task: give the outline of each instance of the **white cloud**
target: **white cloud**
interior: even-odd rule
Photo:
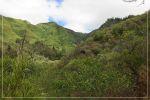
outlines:
[[[84,32],[88,32],[99,27],[102,23],[104,23],[107,18],[114,17],[122,17],[126,16],[130,14],[134,14],[134,15],[143,13],[149,8],[148,4],[150,4],[150,0],[145,0],[145,4],[143,5],[138,6],[142,1],[143,0],[138,0],[138,2],[128,3],[123,2],[123,0],[64,0],[58,8],[58,3],[54,1],[56,0],[0,0],[0,14],[7,16],[13,17],[27,20],[34,24],[40,23],[43,22],[48,22],[48,20],[49,16],[56,20],[62,20],[68,23],[63,27],[69,28],[75,31]]]
[[[27,20],[33,24],[34,24],[42,22],[46,22],[48,21],[49,13],[49,9],[50,9],[49,5],[46,0],[0,0],[0,14],[4,15],[5,16],[16,18]]]

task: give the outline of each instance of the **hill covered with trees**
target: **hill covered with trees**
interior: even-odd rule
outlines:
[[[56,80],[60,80],[59,81],[56,88],[60,91],[65,91],[61,96],[65,93],[69,96],[99,96],[97,97],[106,96],[127,96],[125,97],[134,96],[145,96],[147,93],[147,38],[148,34],[147,33],[147,14],[146,14],[131,17],[122,19],[110,19],[105,22],[102,27],[90,33],[84,42],[78,45],[78,46],[74,52],[63,59],[59,70],[63,70],[60,73],[60,77]]]

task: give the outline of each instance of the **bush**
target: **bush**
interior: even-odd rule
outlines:
[[[13,59],[7,56],[5,56],[3,60],[4,75],[3,77],[4,81],[3,79],[4,85],[3,83],[4,91],[4,96],[8,96],[9,97],[14,96],[12,97],[19,96],[32,96],[36,95],[37,96],[38,94],[38,90],[39,92],[38,88],[33,80],[35,79],[33,78],[34,74],[35,64],[31,62],[27,59],[26,58],[20,59],[15,58]]]
[[[33,43],[33,50],[40,55],[44,55],[42,56],[49,58],[51,60],[59,60],[62,56],[61,52],[57,50],[53,45],[53,47],[49,47],[49,46],[44,44],[43,42],[37,41],[37,43],[36,41],[34,45]],[[39,50],[39,48],[40,48],[40,49]]]
[[[121,96],[118,94],[124,95],[124,96],[128,94],[122,94],[128,91],[129,92],[133,91],[130,88],[132,87],[132,83],[131,76],[122,72],[122,71],[117,69],[116,67],[111,65],[112,64],[106,64],[102,62],[104,62],[101,58],[101,61],[95,58],[87,57],[89,58],[80,58],[71,60],[62,70],[59,76],[60,79],[58,79],[55,81],[54,82],[56,90],[60,92],[57,93],[61,96],[67,95],[68,96],[117,96],[115,95]],[[58,80],[60,81],[57,81]],[[63,94],[64,93],[66,94]]]

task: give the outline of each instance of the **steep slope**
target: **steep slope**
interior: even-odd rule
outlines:
[[[146,49],[147,44],[147,14],[146,14],[131,17],[123,19],[111,24],[111,26],[105,24],[100,28],[96,30],[89,34],[88,38],[83,43],[79,44],[75,51],[70,55],[64,58],[59,66],[59,72],[58,76],[56,80],[60,81],[54,81],[55,87],[58,92],[57,95],[62,96],[100,96],[108,97],[109,96],[146,96],[147,91],[146,90],[146,78],[147,72],[146,61],[147,53]]]
[[[33,25],[26,21],[21,20],[17,19],[13,19],[8,17],[3,17],[3,35],[4,49],[7,49],[7,46],[10,45],[12,49],[13,48],[15,49],[17,44],[16,42],[22,39],[24,34],[26,37],[26,44],[27,42],[29,46],[34,47],[30,45],[34,45],[34,43],[37,47],[37,43],[41,43],[47,47],[55,50],[62,53],[63,54],[70,52],[75,46],[76,48],[76,44],[80,42],[85,35],[81,33],[78,33],[62,27],[58,25],[57,24],[52,22],[46,23],[42,23],[37,25]],[[0,34],[0,39],[2,39],[2,34]],[[0,23],[2,23],[2,17],[0,20]],[[0,24],[0,25],[2,29],[2,24]]]
[[[85,34],[78,33],[68,29],[62,27],[57,25],[58,24],[51,22],[53,23],[46,23],[38,24],[37,27],[41,30],[43,31],[41,32],[45,34],[41,34],[41,36],[44,40],[45,43],[56,47],[56,48],[65,49],[63,50],[68,50],[75,47],[77,43],[78,43],[83,39],[84,35]]]

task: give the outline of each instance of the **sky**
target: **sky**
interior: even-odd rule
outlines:
[[[49,22],[55,22],[59,25],[64,26],[62,27],[68,28],[77,32],[81,32],[86,33],[93,31],[95,29],[99,28],[108,18],[117,17],[121,18],[125,17],[129,15],[136,15],[141,14],[150,9],[150,0],[145,0],[145,4],[141,4],[142,0],[138,0],[135,2],[129,3],[122,0],[0,0],[0,15],[29,21],[31,24],[35,24]]]

